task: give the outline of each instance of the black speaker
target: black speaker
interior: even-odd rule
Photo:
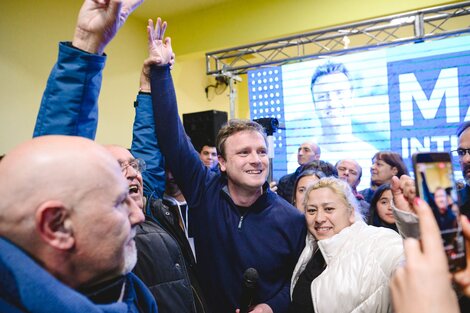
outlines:
[[[191,139],[193,145],[199,153],[204,145],[211,146],[216,146],[216,139],[219,129],[228,121],[228,116],[227,112],[214,110],[206,111],[183,114],[183,123],[186,133]]]

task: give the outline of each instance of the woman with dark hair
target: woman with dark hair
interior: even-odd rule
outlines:
[[[393,214],[391,203],[393,195],[392,194],[390,184],[384,184],[377,188],[374,194],[370,203],[370,214],[368,224],[379,227],[384,227],[392,229],[398,232],[395,222],[395,218]]]
[[[302,171],[295,182],[294,187],[294,191],[293,198],[291,202],[298,210],[304,213],[303,200],[304,202],[305,191],[312,185],[320,179],[326,177],[324,173],[320,171],[311,169],[306,170]]]
[[[408,170],[400,154],[392,151],[378,151],[372,159],[371,174],[371,187],[361,191],[360,192],[364,197],[366,201],[370,203],[376,189],[383,184],[390,183],[393,176],[397,176],[399,178],[403,175],[409,175]]]
[[[320,160],[314,160],[303,165],[301,171],[311,170],[320,171],[324,174],[325,177],[329,177],[331,176],[338,177],[338,173],[336,167],[332,164],[326,161]]]
[[[321,160],[315,160],[305,164],[301,168],[300,173],[295,181],[293,191],[291,202],[300,211],[304,213],[303,203],[304,195],[305,190],[311,185],[320,179],[324,177],[331,177],[329,176],[337,177],[337,171],[334,165],[328,162]]]

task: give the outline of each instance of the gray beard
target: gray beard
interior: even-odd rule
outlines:
[[[125,252],[125,262],[123,272],[124,275],[130,273],[135,266],[137,262],[137,250],[135,246],[133,246],[133,248]]]

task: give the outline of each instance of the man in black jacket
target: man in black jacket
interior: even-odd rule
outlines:
[[[156,299],[160,313],[185,312],[189,313],[204,312],[203,297],[194,271],[195,261],[192,251],[184,232],[179,223],[179,214],[177,206],[153,196],[147,184],[144,188],[144,180],[142,176],[145,162],[141,159],[137,159],[125,148],[118,146],[108,146],[107,150],[117,159],[128,182],[130,195],[144,213],[146,220],[136,227],[137,263],[133,271],[147,286]],[[138,148],[134,155],[139,156]],[[139,105],[143,104],[142,100]]]

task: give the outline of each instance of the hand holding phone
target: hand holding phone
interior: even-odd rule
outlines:
[[[413,164],[415,175],[416,195],[428,203],[432,210],[435,218],[440,230],[442,240],[447,257],[450,271],[453,272],[466,268],[465,241],[462,232],[459,216],[460,216],[451,159],[450,154],[441,152],[430,152],[428,153],[417,153],[413,155]]]
[[[425,202],[417,198],[413,204],[413,210],[418,216],[420,221],[419,226],[421,234],[421,244],[415,238],[407,238],[404,242],[404,247],[406,258],[406,262],[404,266],[397,269],[390,283],[394,310],[398,312],[435,312],[458,313],[459,309],[456,295],[450,282],[446,255],[445,254],[440,243],[440,232],[431,210]]]

